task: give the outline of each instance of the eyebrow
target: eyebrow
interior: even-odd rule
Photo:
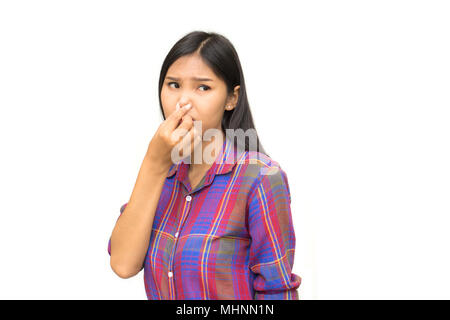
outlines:
[[[190,79],[194,80],[195,81],[212,81],[214,80],[209,78],[195,77],[191,77]],[[178,81],[181,79],[179,78],[174,77],[168,76],[165,78],[172,80]]]

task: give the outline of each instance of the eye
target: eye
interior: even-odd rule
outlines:
[[[202,87],[205,89],[201,91],[204,91],[210,90],[210,87],[205,85],[200,85],[199,88],[203,88]],[[178,83],[176,82],[168,82],[167,84],[170,88],[172,84],[176,84],[178,87]],[[177,88],[176,86],[175,88]]]
[[[170,88],[171,84],[175,84],[179,85],[175,82],[169,82],[168,85]]]
[[[206,91],[210,89],[211,88],[205,85],[201,85],[200,87],[204,87],[206,89],[202,91]]]

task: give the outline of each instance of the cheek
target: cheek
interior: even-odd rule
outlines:
[[[220,94],[214,94],[203,100],[199,106],[202,110],[198,110],[207,117],[213,119],[220,118],[222,113],[223,113],[223,108],[225,101]]]
[[[175,111],[175,105],[172,100],[174,99],[166,92],[168,91],[163,88],[161,92],[161,101],[165,116],[166,116],[166,118],[173,112]]]
[[[163,88],[161,92],[161,100],[163,104],[163,105],[167,105],[170,99],[170,96],[164,88]]]
[[[218,126],[219,123],[220,125],[221,118],[223,114],[223,109],[220,103],[215,102],[214,104],[210,102],[211,103],[203,104],[203,103],[197,107],[197,113],[200,121],[201,120],[202,121],[202,125],[203,129],[213,128],[214,127]]]

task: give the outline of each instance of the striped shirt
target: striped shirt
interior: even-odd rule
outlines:
[[[297,289],[300,285],[302,279],[292,272],[295,247],[295,237],[290,206],[291,199],[287,176],[278,163],[262,153],[254,151],[238,152],[231,140],[225,139],[216,159],[196,188],[192,189],[188,176],[189,164],[182,161],[172,165],[168,172],[155,214],[147,253],[143,264],[146,295],[149,300],[197,299],[246,300],[259,299],[276,300],[299,299]],[[111,255],[111,242],[109,241],[107,250]],[[126,202],[120,209],[120,215],[125,210]]]

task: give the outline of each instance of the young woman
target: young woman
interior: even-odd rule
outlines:
[[[175,44],[166,57],[160,74],[159,91],[160,108],[164,119],[150,142],[129,201],[122,206],[108,245],[111,267],[120,278],[130,278],[143,269],[147,299],[299,299],[297,290],[302,278],[292,273],[295,245],[295,237],[290,208],[290,194],[287,176],[278,163],[270,158],[262,148],[255,129],[247,97],[243,73],[237,53],[229,40],[220,34],[195,31],[186,35]]]

